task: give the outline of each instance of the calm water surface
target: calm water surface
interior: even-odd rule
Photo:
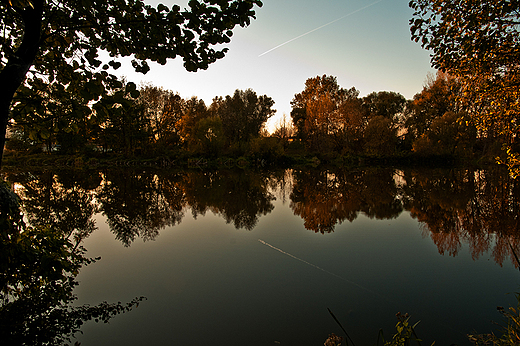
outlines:
[[[421,321],[416,332],[428,345],[435,340],[437,345],[468,344],[466,333],[493,331],[493,321],[502,321],[496,306],[514,306],[520,278],[511,249],[519,250],[518,219],[520,189],[501,172],[458,170],[423,170],[373,169],[353,171],[293,171],[254,173],[241,171],[187,172],[116,170],[85,172],[26,172],[12,175],[30,216],[51,215],[65,227],[75,227],[91,257],[101,256],[101,260],[83,269],[79,277],[78,304],[125,301],[141,296],[148,298],[138,308],[112,319],[109,324],[87,323],[78,339],[84,345],[322,345],[329,333],[344,334],[326,309],[331,309],[357,345],[375,345],[380,328],[388,339],[395,333],[396,312],[410,313],[412,322]]]

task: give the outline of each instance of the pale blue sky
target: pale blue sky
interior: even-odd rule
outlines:
[[[410,40],[408,21],[413,13],[408,7],[408,0],[383,0],[379,1],[351,0],[263,0],[264,6],[257,10],[257,17],[249,27],[236,29],[226,57],[210,66],[208,70],[191,73],[184,70],[181,59],[175,59],[164,66],[152,65],[152,70],[144,76],[123,70],[128,79],[137,83],[143,81],[177,92],[183,97],[198,96],[209,105],[213,97],[231,95],[237,89],[253,89],[257,94],[270,96],[275,102],[276,118],[271,120],[271,127],[283,113],[290,115],[290,102],[295,94],[303,90],[306,79],[325,74],[336,76],[341,87],[348,88],[355,87],[364,96],[374,91],[396,91],[410,99],[421,90],[428,72],[432,72],[429,61],[429,53]],[[175,4],[185,7],[188,1],[162,0],[146,0],[148,4],[156,5],[161,2],[170,7]],[[273,48],[344,16],[344,18],[262,55]]]

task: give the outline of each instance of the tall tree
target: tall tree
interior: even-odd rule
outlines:
[[[228,141],[232,143],[246,142],[251,138],[258,137],[262,128],[266,122],[276,111],[272,108],[274,101],[269,97],[265,95],[259,96],[251,89],[244,90],[236,90],[233,96],[227,96],[223,99],[217,97],[210,108],[215,109],[217,115],[221,118],[223,129]]]
[[[432,51],[431,60],[433,66],[458,78],[463,86],[462,100],[466,103],[467,109],[481,132],[486,133],[490,127],[497,130],[502,137],[509,156],[509,165],[512,170],[520,169],[520,156],[511,150],[520,130],[520,105],[519,98],[520,72],[520,24],[520,5],[519,1],[493,0],[489,1],[473,0],[412,0],[409,5],[414,11],[413,17],[410,21],[412,40],[419,41],[423,47]]]
[[[6,130],[15,93],[22,86],[32,92],[36,92],[38,83],[57,83],[63,85],[72,93],[83,90],[88,101],[95,101],[105,92],[105,88],[120,87],[114,76],[108,73],[109,67],[118,68],[121,64],[115,58],[133,55],[132,64],[136,71],[145,73],[150,69],[146,61],[153,61],[162,64],[178,56],[183,58],[185,68],[190,71],[207,68],[210,64],[223,57],[228,49],[220,45],[230,42],[233,28],[238,25],[246,27],[255,16],[254,5],[262,6],[261,0],[190,0],[186,11],[175,5],[170,9],[161,4],[154,8],[140,0],[72,1],[20,0],[1,0],[0,5],[0,17],[2,25],[0,60],[0,149],[4,147]],[[107,52],[111,60],[104,66],[99,55],[101,51]],[[86,87],[79,90],[75,81],[85,81]]]
[[[184,101],[179,94],[162,88],[150,85],[145,85],[140,88],[140,96],[137,102],[145,108],[147,120],[149,121],[152,134],[152,143],[155,144],[155,150],[160,149],[171,148],[179,143],[180,137],[177,124],[183,115]]]
[[[321,151],[330,149],[326,142],[332,139],[339,133],[343,132],[345,125],[345,114],[341,111],[349,109],[342,106],[347,102],[357,98],[360,93],[355,88],[347,89],[342,88],[338,85],[336,77],[324,75],[307,79],[304,91],[295,95],[291,102],[292,110],[291,114],[294,123],[300,136],[306,143],[310,149]]]
[[[364,106],[367,110],[369,117],[378,116],[382,116],[389,119],[393,122],[396,123],[403,114],[406,103],[405,97],[399,93],[386,91],[381,91],[379,92],[372,92],[363,98],[363,102]]]
[[[178,122],[177,121],[176,127],[179,132],[181,139],[186,147],[191,147],[193,143],[194,139],[194,134],[197,123],[203,119],[205,119],[211,115],[203,100],[199,99],[196,97],[192,97],[191,99],[183,101],[182,110],[182,115]]]
[[[457,101],[457,97],[460,92],[460,84],[457,79],[445,73],[439,72],[435,75],[429,75],[424,86],[422,91],[414,96],[413,100],[407,105],[405,125],[408,132],[407,135],[412,140],[416,139],[429,130],[432,122],[436,118],[441,117],[448,112],[457,113],[461,111]]]

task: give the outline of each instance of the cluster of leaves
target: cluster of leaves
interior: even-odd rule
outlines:
[[[5,344],[20,345],[55,345],[68,341],[78,332],[85,321],[92,320],[108,322],[114,315],[133,309],[143,298],[137,298],[126,304],[111,304],[104,302],[96,306],[72,307],[72,303],[76,298],[72,291],[77,284],[75,278],[83,266],[91,263],[95,260],[85,257],[85,249],[72,242],[60,232],[49,226],[30,227],[24,223],[17,195],[10,190],[4,181],[0,185],[0,223],[1,227],[0,240],[0,337]]]
[[[34,69],[47,77],[49,82],[57,81],[64,85],[68,85],[79,71],[85,71],[86,67],[106,70],[110,67],[117,68],[122,64],[114,59],[104,66],[99,58],[99,51],[105,51],[113,58],[134,55],[133,65],[139,72],[147,72],[149,67],[146,61],[153,61],[164,65],[167,60],[182,56],[187,71],[194,71],[207,68],[211,63],[223,57],[228,48],[214,50],[213,46],[230,42],[233,28],[237,25],[244,26],[248,25],[255,14],[253,7],[263,5],[259,0],[239,1],[207,1],[201,2],[193,0],[188,3],[189,9],[183,10],[176,4],[171,9],[161,4],[156,8],[139,1],[112,0],[103,2],[88,0],[77,2],[62,1],[58,3],[39,0],[5,1],[0,2],[4,31],[0,61],[4,67],[16,50],[18,41],[29,39],[35,40],[40,46],[38,56],[34,63]],[[41,27],[30,33],[23,25],[24,16],[39,9]],[[107,77],[101,71],[98,76]]]
[[[494,0],[490,1],[470,0],[447,1],[443,0],[412,0],[409,5],[414,11],[410,24],[412,39],[431,51],[431,60],[432,66],[457,78],[461,84],[461,92],[457,97],[481,133],[489,138],[499,137],[504,146],[506,157],[505,161],[513,171],[520,165],[515,147],[518,140],[520,107],[518,85],[520,85],[520,42],[519,38],[520,4],[516,1]]]
[[[519,8],[516,2],[497,0],[483,2],[478,0],[460,0],[454,1],[436,0],[432,1],[418,0],[410,1],[410,6],[414,11],[413,17],[410,21],[412,37],[416,42],[420,41],[423,47],[432,51],[432,66],[438,69],[448,70],[456,75],[468,75],[477,71],[494,71],[498,73],[498,69],[511,65],[516,65],[520,57],[518,37],[519,33],[518,22]]]
[[[410,318],[409,314],[401,314],[399,311],[396,315],[398,322],[395,326],[397,331],[393,336],[391,340],[385,341],[382,330],[379,332],[377,344],[379,345],[379,341],[381,340],[384,346],[410,346],[414,341],[417,345],[421,345],[421,339],[419,339],[415,331],[415,329],[419,322],[411,325],[409,320]],[[436,343],[433,341],[432,346]]]

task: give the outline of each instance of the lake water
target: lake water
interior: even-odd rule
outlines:
[[[375,345],[380,328],[388,339],[395,333],[396,312],[410,313],[412,322],[421,321],[416,330],[426,346],[435,340],[437,345],[468,345],[467,333],[496,331],[492,321],[502,322],[497,306],[516,306],[515,292],[519,290],[520,276],[512,251],[520,252],[519,222],[520,188],[501,171],[402,169],[387,168],[359,170],[293,170],[270,172],[245,172],[240,170],[200,171],[131,170],[18,172],[9,176],[25,203],[29,220],[48,218],[65,229],[75,228],[90,256],[102,259],[84,268],[79,276],[78,304],[125,301],[141,296],[148,298],[137,308],[114,318],[107,324],[88,322],[77,337],[83,346],[118,345],[322,345],[330,333],[344,334],[327,309],[333,312],[356,345]]]

